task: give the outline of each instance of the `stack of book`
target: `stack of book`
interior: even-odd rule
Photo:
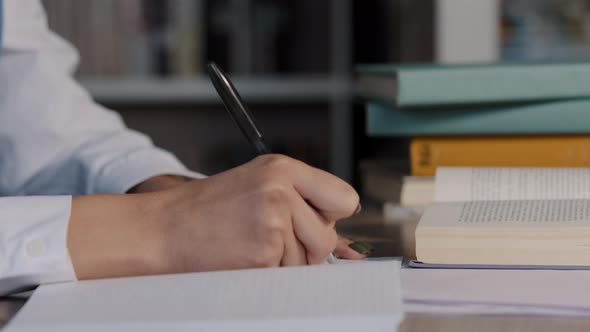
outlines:
[[[475,65],[364,65],[359,67],[358,91],[367,101],[367,131],[369,135],[410,137],[409,156],[412,177],[404,178],[400,202],[407,205],[426,205],[433,198],[435,173],[438,166],[496,167],[590,167],[590,62],[546,62],[541,63],[514,63]]]

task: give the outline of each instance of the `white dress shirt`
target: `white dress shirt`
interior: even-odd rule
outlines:
[[[163,174],[193,175],[172,155],[155,147],[147,137],[126,128],[118,115],[98,105],[71,77],[78,61],[78,54],[68,43],[48,30],[45,14],[39,0],[3,0],[3,34],[0,52],[0,295],[37,284],[75,280],[75,275],[66,245],[66,235],[71,206],[71,195],[102,193],[123,193],[135,185],[150,177]]]

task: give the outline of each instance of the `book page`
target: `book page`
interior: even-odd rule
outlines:
[[[402,281],[404,288],[404,301],[409,312],[418,312],[466,314],[513,314],[572,315],[589,317],[590,313],[590,296],[580,296],[580,292],[587,288],[590,277],[590,271],[519,270],[505,270],[497,269],[493,270],[471,269],[410,269],[402,269]]]
[[[435,202],[474,201],[507,200],[567,199],[590,199],[590,168],[502,168],[438,167],[436,177]]]
[[[418,228],[439,227],[449,226],[453,227],[466,226],[480,227],[517,226],[537,226],[541,224],[559,226],[566,224],[577,224],[590,225],[590,200],[581,199],[579,200],[525,200],[503,201],[483,201],[436,203],[427,208],[419,223]]]
[[[93,331],[106,330],[129,331],[274,331],[297,331],[314,330],[337,331],[394,331],[403,316],[400,285],[400,261],[386,261],[259,269],[109,279],[46,285],[39,287],[25,306],[11,322],[6,331],[30,331],[41,327],[45,331]]]

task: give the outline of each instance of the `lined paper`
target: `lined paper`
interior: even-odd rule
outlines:
[[[184,274],[85,281],[41,286],[5,331],[27,331],[34,328],[41,328],[45,331],[96,331],[100,330],[125,331],[218,331],[237,328],[242,331],[300,331],[304,329],[332,331],[356,331],[363,329],[374,331],[394,331],[403,316],[401,300],[399,261],[380,261],[349,264],[339,264]]]

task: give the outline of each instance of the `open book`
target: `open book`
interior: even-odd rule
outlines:
[[[400,285],[400,262],[393,260],[384,261],[293,267],[195,273],[83,281],[40,286],[6,329],[7,332],[24,331],[56,331],[65,332],[104,331],[201,331],[205,332],[226,331],[285,331],[289,332],[312,331],[395,331],[403,316]]]
[[[419,262],[432,264],[547,266],[590,266],[590,169],[584,168],[439,168],[436,175],[435,202],[426,209],[416,229],[416,255]]]

